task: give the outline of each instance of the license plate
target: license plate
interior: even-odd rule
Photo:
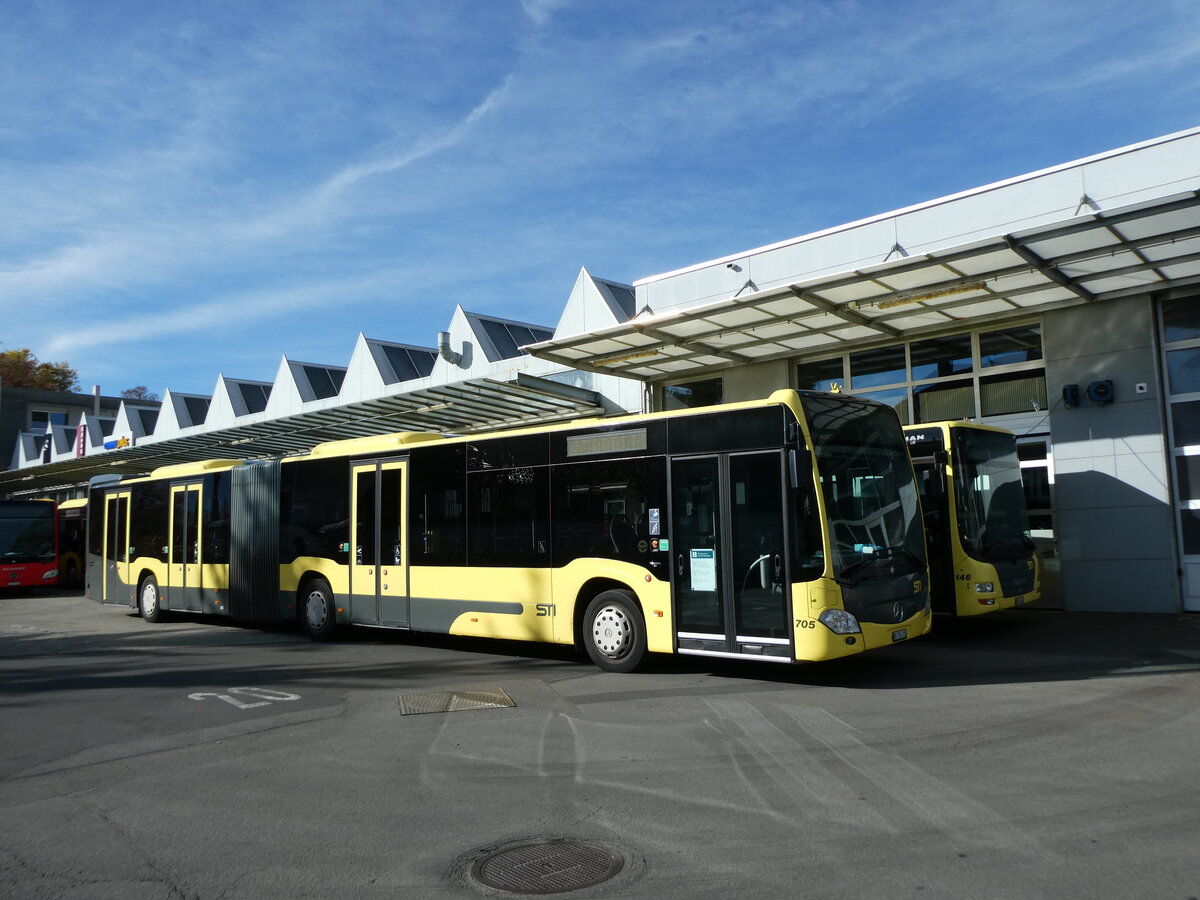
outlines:
[[[891,635],[893,642],[901,641],[907,639],[908,635],[907,629],[898,629],[900,630],[893,631]]]

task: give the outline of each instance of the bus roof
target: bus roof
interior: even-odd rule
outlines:
[[[153,470],[147,476],[151,478],[176,477],[185,477],[189,475],[197,475],[218,470],[227,470],[242,464],[245,460],[237,459],[212,459],[161,467]]]

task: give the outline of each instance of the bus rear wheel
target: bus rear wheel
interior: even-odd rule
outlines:
[[[146,575],[139,589],[139,611],[144,620],[150,623],[159,623],[165,618],[165,612],[161,603],[161,596],[155,575]]]
[[[332,589],[324,579],[313,579],[306,583],[300,591],[300,606],[299,615],[302,628],[313,640],[323,641],[332,640],[336,624],[336,613]]]
[[[605,671],[632,672],[644,662],[646,654],[646,633],[640,610],[631,592],[623,590],[609,590],[598,595],[588,604],[583,623],[583,640],[589,656],[596,665]]]

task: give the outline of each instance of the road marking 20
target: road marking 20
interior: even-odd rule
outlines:
[[[200,692],[189,694],[189,700],[204,700],[208,698],[216,698],[226,702],[240,709],[247,709],[269,705],[275,702],[287,702],[301,699],[299,695],[283,691],[254,687],[235,687],[227,689],[226,693]],[[254,698],[259,702],[246,702],[239,697],[247,697]]]

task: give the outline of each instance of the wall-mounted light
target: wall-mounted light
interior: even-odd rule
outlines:
[[[634,352],[593,361],[593,365],[598,366],[606,366],[634,359],[654,356],[658,355],[658,350],[643,350],[645,351]]]
[[[1098,380],[1089,384],[1087,390],[1088,397],[1090,402],[1098,406],[1103,406],[1111,404],[1115,398],[1114,384],[1112,380]]]
[[[883,310],[903,305],[986,289],[986,281],[977,281],[957,282],[940,288],[926,289],[916,289],[908,291],[897,291],[885,298],[858,301],[847,304],[849,308],[859,309],[868,307]]]

